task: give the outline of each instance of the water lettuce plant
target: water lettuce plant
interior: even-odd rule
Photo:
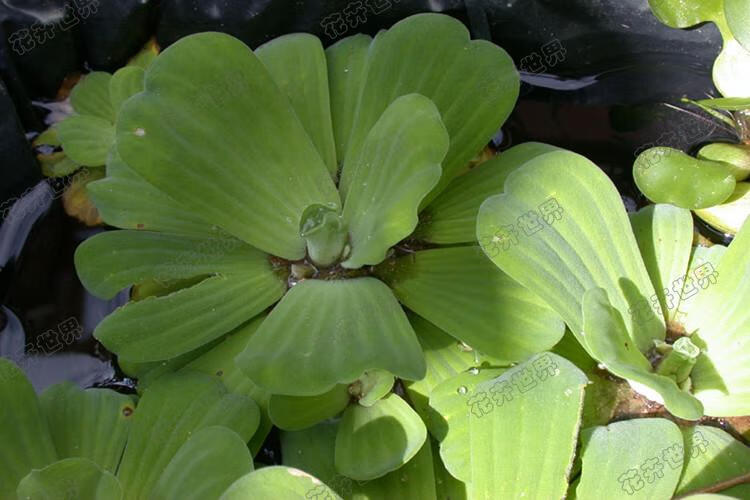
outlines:
[[[178,368],[222,348],[222,363],[230,351],[274,423],[283,428],[307,427],[343,411],[337,442],[337,469],[362,481],[381,476],[408,461],[425,443],[425,425],[399,395],[390,393],[396,379],[417,381],[425,376],[425,355],[403,306],[440,328],[466,347],[492,357],[494,364],[509,364],[551,347],[564,335],[562,320],[536,296],[498,270],[481,254],[474,236],[474,217],[482,200],[501,186],[514,155],[491,161],[456,179],[507,118],[517,98],[520,79],[508,54],[488,41],[470,40],[465,26],[448,16],[427,14],[410,17],[374,38],[357,34],[324,50],[318,38],[303,34],[282,36],[253,51],[230,35],[206,33],[185,37],[161,53],[145,71],[142,91],[125,100],[115,118],[115,144],[107,154],[107,177],[88,186],[105,223],[125,229],[98,234],[78,247],[75,258],[80,280],[93,293],[105,299],[134,284],[132,300],[101,321],[94,334],[130,372],[142,377]],[[231,331],[246,341],[240,352],[217,343]],[[551,148],[531,143],[512,153],[518,157],[529,157]],[[369,422],[384,422],[381,432],[357,432]],[[373,452],[384,440],[391,446],[379,456]]]
[[[481,247],[499,268],[545,300],[562,318],[588,354],[612,373],[627,380],[635,390],[664,405],[674,416],[695,421],[703,415],[732,416],[750,414],[750,342],[748,317],[741,306],[748,295],[746,275],[750,270],[746,256],[750,242],[750,231],[747,222],[729,247],[692,248],[693,229],[690,211],[666,204],[647,206],[629,219],[616,189],[601,170],[585,158],[567,151],[554,151],[533,158],[507,178],[503,193],[487,199],[481,206],[476,226]],[[544,226],[532,237],[520,237],[513,226],[520,216],[534,209],[553,195],[566,215],[553,225]]]

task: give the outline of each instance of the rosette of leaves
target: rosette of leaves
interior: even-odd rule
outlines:
[[[112,74],[101,71],[92,72],[83,76],[72,89],[69,98],[73,113],[51,126],[34,140],[34,144],[41,152],[37,156],[42,166],[43,174],[48,177],[64,177],[79,171],[85,166],[85,176],[79,175],[66,190],[63,201],[66,211],[92,226],[102,222],[85,189],[89,183],[104,177],[104,168],[108,153],[114,143],[114,125],[120,105],[129,97],[143,89],[144,70],[156,54],[156,47],[150,44],[126,66]]]
[[[692,421],[704,416],[737,416],[750,414],[750,318],[742,305],[750,293],[746,277],[750,269],[746,256],[750,242],[750,229],[747,222],[729,247],[692,248],[693,228],[689,211],[665,204],[646,207],[629,219],[614,185],[598,167],[583,157],[567,151],[553,151],[531,159],[507,178],[504,193],[487,199],[480,208],[476,230],[483,250],[500,269],[541,297],[562,316],[571,331],[590,356],[614,374],[627,380],[636,391],[664,405],[672,414]],[[519,217],[536,209],[552,196],[561,209],[553,224],[541,225],[533,236],[518,234]]]
[[[733,97],[746,98],[750,97],[750,4],[745,0],[648,0],[652,10],[661,22],[673,28],[687,28],[706,22],[715,23],[724,40],[724,47],[715,62],[713,70],[713,79],[716,86],[725,97]]]
[[[682,208],[693,210],[696,215],[718,230],[731,235],[736,234],[750,213],[750,183],[744,182],[750,175],[750,151],[746,113],[750,103],[749,99],[723,98],[697,101],[683,100],[697,105],[717,119],[727,124],[738,135],[739,143],[710,143],[703,146],[694,157],[673,148],[660,146],[647,149],[637,157],[633,167],[633,176],[637,186],[654,203],[669,203]]]
[[[160,373],[211,354],[226,333],[242,331],[247,345],[234,344],[215,357],[225,364],[231,351],[264,406],[270,403],[270,418],[282,426],[308,426],[342,412],[337,467],[350,477],[373,478],[402,465],[417,453],[425,439],[424,425],[399,395],[390,392],[395,380],[419,380],[426,374],[423,350],[402,305],[443,330],[457,342],[507,365],[555,345],[565,330],[560,317],[538,298],[492,265],[477,247],[473,228],[480,201],[501,189],[503,180],[522,159],[550,150],[548,146],[528,143],[468,171],[467,166],[507,118],[518,95],[519,77],[508,54],[492,43],[471,39],[462,23],[444,15],[426,14],[407,18],[373,39],[364,35],[349,37],[324,50],[318,38],[301,33],[279,37],[254,51],[230,36],[210,32],[186,37],[163,51],[145,72],[144,90],[125,101],[116,119],[115,148],[109,153],[106,178],[88,187],[105,222],[127,230],[103,233],[84,242],[76,252],[76,266],[82,282],[94,294],[106,298],[133,284],[133,300],[100,322],[94,335],[132,371]],[[253,333],[245,331],[250,320],[271,307],[269,315],[253,322]],[[362,459],[363,450],[372,452],[370,461]]]

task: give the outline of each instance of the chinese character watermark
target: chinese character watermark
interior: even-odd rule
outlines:
[[[523,57],[520,62],[519,66],[519,70],[526,73],[539,74],[547,72],[550,69],[565,61],[567,51],[558,39],[554,39],[541,47],[540,51],[535,51]]]
[[[485,236],[480,242],[491,258],[497,256],[499,252],[508,250],[513,246],[517,244],[521,235],[529,237],[558,221],[562,219],[564,211],[563,209],[555,198],[550,198],[539,205],[537,210],[531,210],[519,216],[515,224],[507,225],[502,225],[493,235]]]
[[[684,455],[683,444],[674,444],[661,451],[660,455],[646,459],[639,467],[629,469],[621,474],[617,479],[621,486],[621,489],[629,495],[641,490],[648,484],[652,484],[664,476],[665,463],[672,469],[681,469],[683,465]],[[695,431],[692,437],[691,457],[695,458],[706,451],[709,443],[699,431]]]
[[[342,11],[329,14],[319,23],[325,33],[332,41],[346,34],[349,29],[354,29],[366,23],[367,21],[367,14],[378,15],[386,11],[392,7],[394,3],[399,3],[400,0],[356,0],[347,4]]]
[[[511,375],[510,380],[497,380],[490,387],[488,391],[480,390],[470,395],[466,403],[470,410],[471,414],[479,419],[490,413],[497,407],[501,407],[505,404],[513,401],[515,396],[526,393],[536,388],[538,384],[558,375],[560,370],[556,363],[547,353],[531,361],[530,365],[522,368]]]
[[[29,52],[38,46],[54,38],[56,28],[62,31],[66,31],[79,24],[82,19],[84,20],[96,13],[99,5],[99,0],[72,0],[74,5],[66,4],[64,7],[63,17],[56,23],[42,23],[37,21],[28,28],[22,28],[17,30],[10,34],[8,41],[12,49],[17,55],[21,56]]]

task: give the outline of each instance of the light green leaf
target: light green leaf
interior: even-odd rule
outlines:
[[[218,33],[201,33],[182,38],[159,55],[146,71],[144,91],[125,102],[117,119],[117,148],[124,161],[146,180],[189,209],[198,210],[205,219],[216,223],[235,236],[268,253],[291,260],[303,258],[306,246],[299,234],[300,217],[305,208],[314,203],[340,205],[338,193],[324,164],[285,95],[280,91],[263,65],[246,45],[231,36]]]
[[[470,40],[468,30],[461,22],[448,16],[437,14],[418,14],[398,22],[387,31],[379,34],[372,43],[368,53],[366,77],[343,164],[350,165],[348,159],[355,156],[364,143],[368,133],[387,107],[399,96],[412,93],[418,93],[432,100],[438,109],[450,137],[450,148],[444,161],[442,177],[438,185],[422,204],[426,206],[489,141],[509,115],[517,99],[520,84],[519,77],[512,60],[504,50],[485,40]],[[354,172],[347,165],[342,172],[340,187],[344,195],[348,192]]]
[[[750,108],[750,98],[710,98],[694,101],[698,104],[713,109],[733,111],[737,111]]]
[[[323,480],[329,487],[345,498],[354,500],[399,499],[417,499],[431,500],[435,498],[436,481],[434,476],[431,450],[425,448],[430,447],[430,442],[426,441],[422,448],[408,463],[396,470],[373,480],[356,481],[340,474],[335,469],[334,463],[336,435],[339,423],[327,422],[303,431],[291,432],[282,432],[281,437],[282,455],[285,465],[304,470]]]
[[[127,360],[140,362],[166,360],[188,352],[223,335],[259,313],[278,300],[283,295],[283,286],[270,271],[254,276],[247,274],[219,275],[208,278],[195,285],[164,296],[151,296],[136,302],[131,302],[117,309],[97,325],[94,335],[108,349]]]
[[[127,500],[148,497],[167,466],[183,444],[194,434],[202,428],[221,424],[238,433],[245,443],[256,430],[259,420],[259,410],[250,398],[234,394],[229,394],[219,381],[198,373],[184,373],[179,375],[166,375],[145,390],[134,417],[129,438],[118,473]]]
[[[722,481],[750,472],[750,448],[735,439],[728,433],[718,428],[707,426],[695,426],[681,429],[684,439],[684,465],[676,494],[683,494],[713,485]]]
[[[746,335],[750,327],[750,310],[744,305],[750,294],[750,261],[746,258],[750,250],[750,222],[746,222],[721,259],[717,268],[704,267],[701,273],[703,279],[698,280],[699,292],[696,296],[685,325],[688,332],[694,332],[692,339],[703,351],[691,373],[693,392],[704,403],[706,416],[737,416],[750,414],[750,336]]]
[[[556,151],[537,157],[508,177],[503,194],[488,198],[480,208],[477,224],[477,234],[483,250],[500,269],[543,300],[559,313],[584,347],[588,344],[582,333],[582,304],[585,291],[596,286],[606,289],[608,297],[626,320],[629,335],[643,352],[653,347],[653,339],[663,339],[665,334],[663,319],[652,311],[645,317],[637,317],[629,312],[655,293],[638,248],[622,200],[614,185],[598,167],[580,155],[566,151]]]
[[[735,98],[750,98],[750,51],[746,50],[738,41],[724,33],[725,40],[723,49],[715,61],[713,69],[713,79],[714,83],[723,96]]]
[[[706,263],[710,264],[710,268],[716,269],[727,248],[721,245],[714,245],[710,247],[698,246],[692,248],[690,265],[681,292],[681,298],[679,306],[678,314],[675,319],[679,324],[684,326],[692,308],[695,303],[695,298],[701,289],[700,285],[695,280],[695,271]]]
[[[439,447],[436,441],[432,440],[432,451],[434,471],[436,479],[436,492],[438,500],[468,500],[471,498],[470,491],[470,485],[457,479],[450,474],[445,467],[439,453]]]
[[[281,466],[270,466],[262,468],[240,478],[221,496],[219,500],[298,500],[302,498],[320,498],[328,500],[342,500],[339,496],[318,479],[299,469]]]
[[[440,387],[442,398],[435,395],[429,403],[442,415],[446,409],[454,408],[452,418],[447,420],[448,434],[441,444],[441,454],[449,471],[460,480],[471,483],[472,498],[562,498],[567,488],[567,481],[574,453],[584,395],[584,390],[587,380],[583,373],[565,359],[550,353],[541,353],[495,378],[482,381],[473,388],[465,386],[466,375],[460,375],[444,382]],[[449,440],[453,440],[454,454],[447,453],[444,447],[449,445]],[[459,444],[464,450],[464,457],[457,453]]]
[[[675,28],[687,28],[703,22],[716,20],[722,17],[722,7],[724,0],[649,0],[649,4],[653,12],[660,21],[669,26]]]
[[[101,118],[111,125],[114,121],[115,117],[115,112],[111,104],[109,89],[110,82],[112,75],[108,73],[96,71],[88,74],[82,77],[80,81],[75,85],[70,95],[70,101],[74,110],[81,115],[86,115]]]
[[[634,164],[633,173],[636,185],[654,203],[669,203],[685,209],[700,209],[720,204],[728,198],[734,190],[736,183],[732,167],[724,163],[697,159],[675,149],[667,147],[655,147],[645,151],[638,156]]]
[[[374,265],[383,261],[389,248],[412,233],[418,222],[418,207],[423,198],[437,184],[441,174],[441,163],[449,146],[449,137],[441,121],[439,111],[430,100],[418,94],[410,94],[398,98],[387,108],[367,136],[357,154],[348,156],[344,166],[345,171],[351,172],[351,182],[342,217],[350,229],[351,253],[342,265],[349,268],[358,268],[364,265]]]
[[[166,284],[173,280],[216,274],[241,274],[253,277],[268,276],[268,286],[273,281],[280,283],[279,279],[275,280],[267,255],[230,236],[217,234],[214,238],[210,238],[145,231],[120,230],[100,233],[84,241],[77,249],[75,255],[76,268],[81,281],[88,290],[102,298],[109,299],[128,286],[153,278]]]
[[[277,85],[287,97],[297,116],[331,174],[335,176],[337,169],[336,152],[333,133],[326,56],[320,41],[317,37],[304,33],[296,33],[278,37],[262,45],[255,50],[255,54],[264,65]]]
[[[213,500],[217,498],[239,478],[253,471],[253,461],[245,442],[237,433],[225,427],[219,426],[211,426],[199,430],[187,439],[168,464],[151,493],[151,498],[170,500]]]
[[[551,348],[564,334],[564,325],[558,316],[537,297],[497,269],[481,252],[478,247],[457,247],[421,251],[397,259],[393,264],[385,263],[378,271],[390,285],[397,297],[404,305],[451,335],[481,352],[506,361],[517,361],[541,350]]]
[[[103,220],[110,225],[126,229],[152,230],[183,234],[207,236],[216,235],[219,231],[218,226],[212,226],[196,213],[187,209],[147,182],[138,174],[125,164],[113,148],[107,160],[106,178],[87,184],[87,191],[97,208]]]
[[[746,50],[750,50],[750,4],[744,0],[724,0],[724,7],[726,20],[733,35],[737,40]]]
[[[356,388],[357,392],[357,397],[359,397],[358,403],[363,406],[371,406],[384,397],[390,392],[394,385],[395,379],[391,374],[383,370],[371,370],[363,374],[358,381],[359,383]]]
[[[372,39],[369,35],[357,34],[343,39],[328,47],[325,52],[327,61],[332,119],[336,146],[336,154],[338,161],[342,161],[346,152],[347,142],[355,115],[365,74],[367,55]]]
[[[66,458],[41,469],[34,470],[21,481],[17,490],[18,499],[49,500],[70,499],[93,500],[120,500],[122,496],[122,490],[119,482],[113,474],[98,467],[96,463],[84,458]]]
[[[712,161],[723,162],[728,164],[734,167],[733,174],[737,181],[741,181],[747,178],[750,174],[750,146],[742,144],[718,143],[711,143],[701,148],[698,153],[698,158]]]
[[[61,141],[63,150],[69,158],[80,165],[95,167],[105,165],[110,148],[114,142],[114,129],[111,122],[95,116],[85,115],[73,115],[57,124],[58,133]]]
[[[145,70],[137,66],[126,66],[116,71],[109,82],[109,92],[111,104],[114,111],[118,113],[123,102],[133,95],[143,90]]]
[[[243,351],[249,340],[267,316],[262,313],[246,324],[231,332],[217,344],[188,363],[181,371],[199,371],[218,378],[231,393],[248,396],[254,400],[260,409],[260,425],[249,444],[250,449],[254,455],[258,453],[268,433],[273,425],[268,415],[268,408],[270,395],[251,381],[239,368],[234,361],[237,355]]]
[[[54,430],[52,435],[59,458],[80,457],[88,459],[106,471],[115,473],[127,440],[135,404],[132,397],[106,389],[88,389],[84,390],[68,381],[48,388],[40,397],[40,402],[50,429]]]
[[[750,214],[750,182],[739,182],[736,186],[734,193],[726,200],[722,204],[700,210],[696,210],[695,214],[713,227],[722,232],[734,235],[738,232]]]
[[[338,472],[355,480],[367,480],[377,478],[397,469],[410,460],[422,447],[426,439],[427,431],[420,418],[404,400],[395,394],[390,394],[369,407],[354,405],[347,408],[340,423],[335,446],[335,465]]]
[[[447,378],[435,386],[429,395],[429,402],[430,408],[425,422],[431,435],[440,443],[440,455],[448,471],[457,479],[464,482],[471,481],[471,458],[470,450],[467,446],[470,438],[469,433],[468,420],[470,416],[470,409],[466,403],[467,394],[473,394],[477,386],[486,381],[495,379],[502,375],[508,369],[504,368],[483,368],[470,370]]]
[[[657,418],[640,418],[632,420],[617,422],[604,427],[591,428],[582,432],[582,476],[576,492],[577,500],[622,499],[642,499],[671,498],[680,477],[681,468],[667,465],[667,457],[677,446],[681,455],[682,436],[678,427],[669,420]]]
[[[428,400],[434,388],[443,381],[471,368],[498,366],[506,363],[475,351],[422,318],[415,315],[410,315],[409,320],[416,333],[424,354],[426,362],[426,374],[424,378],[413,382],[406,382],[406,391],[413,406],[425,422],[429,430],[433,429],[431,421],[433,412],[429,407]]]
[[[413,380],[421,378],[425,372],[424,360],[419,345],[404,313],[387,286],[375,278],[366,277],[328,281],[313,279],[302,280],[288,292],[249,341],[246,349],[237,359],[240,368],[257,384],[275,394],[310,396],[325,392],[337,384],[350,384],[368,369],[384,369],[398,377]]]
[[[274,425],[282,429],[291,431],[304,429],[339,414],[349,404],[350,396],[347,384],[338,384],[328,391],[322,394],[314,396],[297,396],[271,395],[268,409],[269,415]]]
[[[439,244],[447,244],[476,242],[476,219],[481,203],[490,196],[502,192],[506,178],[513,172],[524,165],[528,160],[559,148],[542,143],[528,142],[512,147],[453,180],[448,186],[420,215],[420,223],[414,236],[418,239]]]
[[[591,355],[600,362],[612,373],[627,380],[636,391],[657,402],[665,405],[672,414],[685,420],[698,420],[703,414],[703,408],[700,402],[688,393],[680,390],[673,378],[654,373],[648,360],[637,348],[628,336],[621,314],[611,304],[603,288],[593,288],[585,293],[583,303],[584,334]]]
[[[48,156],[37,156],[42,167],[42,174],[48,177],[63,177],[71,174],[82,167],[81,166],[66,156],[64,152],[60,151]]]
[[[14,498],[17,484],[33,469],[41,469],[57,460],[54,444],[44,416],[33,388],[21,370],[12,362],[4,358],[0,358],[0,444],[0,498]]]
[[[693,236],[693,223],[690,211],[666,204],[646,206],[630,217],[634,234],[651,280],[655,287],[662,313],[667,324],[675,318],[679,304],[680,290],[673,291],[673,282],[684,276],[690,260],[690,253]],[[650,305],[654,306],[649,296]]]

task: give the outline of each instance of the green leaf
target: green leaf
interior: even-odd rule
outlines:
[[[349,384],[369,369],[384,369],[398,377],[413,380],[421,378],[425,371],[423,356],[408,320],[387,286],[375,278],[366,277],[353,279],[326,281],[313,279],[303,280],[293,287],[273,310],[250,340],[245,350],[237,359],[239,366],[253,381],[273,394],[311,396],[323,393],[337,384]]]
[[[18,499],[49,500],[67,499],[104,500],[120,500],[123,494],[119,481],[112,473],[100,468],[93,462],[84,458],[67,458],[40,469],[34,470],[21,481],[17,490]]]
[[[277,85],[288,98],[291,105],[332,176],[337,172],[336,152],[332,124],[326,56],[321,43],[317,37],[306,33],[295,33],[278,37],[262,45],[255,50],[255,54],[264,65]]]
[[[369,48],[365,80],[343,163],[350,166],[348,159],[355,156],[362,147],[369,132],[384,111],[397,97],[412,93],[418,93],[432,100],[438,109],[450,137],[450,148],[443,163],[442,177],[438,185],[422,204],[426,206],[489,141],[509,115],[517,99],[520,85],[519,77],[512,60],[504,50],[485,40],[470,40],[468,30],[461,22],[448,16],[437,14],[418,14],[404,19],[376,37]],[[340,187],[345,195],[348,191],[355,171],[346,166],[342,172]]]
[[[711,98],[702,100],[694,101],[698,104],[713,109],[733,111],[738,111],[750,108],[750,98]]]
[[[145,72],[143,68],[136,66],[126,66],[116,71],[109,82],[109,94],[112,107],[117,115],[123,102],[133,95],[143,90]]]
[[[707,426],[696,426],[681,429],[684,439],[684,464],[679,484],[675,493],[679,495],[707,487],[722,481],[750,472],[750,448],[735,439],[728,433],[718,428]]]
[[[70,95],[70,101],[74,110],[81,115],[86,115],[99,118],[106,121],[110,125],[114,122],[115,116],[115,112],[111,104],[109,87],[112,76],[108,73],[104,72],[92,72],[82,77],[80,81],[75,85]]]
[[[253,461],[245,442],[237,433],[225,427],[211,426],[195,432],[180,448],[166,467],[151,493],[151,498],[182,500],[213,500],[217,498],[239,478],[253,471]]]
[[[750,98],[750,51],[746,50],[742,46],[738,41],[724,33],[725,40],[723,49],[715,61],[713,69],[713,81],[723,96],[734,98]]]
[[[585,348],[587,343],[582,333],[582,304],[585,291],[597,287],[604,288],[613,304],[627,321],[629,335],[644,353],[653,346],[653,339],[664,339],[665,332],[663,320],[653,312],[646,318],[635,317],[629,311],[655,293],[638,250],[622,200],[614,185],[598,167],[580,155],[566,151],[556,151],[534,158],[507,179],[504,193],[487,199],[480,208],[477,223],[477,234],[483,250],[500,269],[543,300],[559,314]]]
[[[406,391],[412,404],[431,431],[432,427],[431,420],[434,412],[430,410],[428,400],[434,388],[443,381],[471,368],[498,366],[505,363],[473,350],[466,345],[452,337],[424,319],[415,315],[410,315],[409,320],[416,333],[424,354],[426,363],[426,376],[419,380],[406,383]]]
[[[271,279],[273,275],[267,255],[230,236],[220,235],[210,238],[145,231],[120,230],[104,232],[87,239],[77,249],[75,255],[76,268],[80,279],[86,288],[98,297],[109,299],[128,286],[153,278],[163,282],[212,274],[243,275],[257,277],[266,275]],[[267,285],[281,281],[269,279]]]
[[[56,461],[57,457],[54,444],[44,416],[33,388],[23,372],[12,362],[4,358],[0,358],[0,444],[0,498],[14,498],[16,487],[21,479],[34,469],[39,469]]]
[[[391,374],[383,370],[373,370],[365,372],[355,384],[359,383],[357,396],[359,397],[358,403],[363,406],[367,407],[371,406],[384,397],[390,392],[394,385],[395,379]]]
[[[480,352],[507,361],[517,361],[542,350],[550,348],[559,341],[564,332],[564,323],[542,300],[495,267],[477,247],[454,247],[420,251],[383,264],[377,271],[390,285],[401,303],[454,337],[461,340]]]
[[[339,473],[356,480],[364,480],[375,479],[399,468],[414,457],[425,442],[427,434],[426,428],[417,414],[403,399],[394,394],[390,394],[369,407],[354,405],[347,408],[341,421],[336,439],[335,452],[335,466]]]
[[[323,394],[312,396],[297,396],[271,395],[268,409],[269,415],[274,425],[282,429],[291,431],[304,429],[339,414],[349,404],[350,396],[347,385],[339,384]]]
[[[529,160],[558,148],[543,143],[529,142],[512,147],[453,180],[448,186],[420,215],[420,223],[414,236],[418,239],[439,244],[447,244],[476,242],[476,219],[481,203],[490,196],[502,192],[506,178]]]
[[[436,491],[438,500],[468,500],[471,498],[470,491],[470,485],[457,479],[450,474],[445,467],[439,453],[439,448],[436,441],[432,440],[432,454],[433,458],[434,474],[436,478]]]
[[[505,368],[476,368],[447,378],[433,388],[429,395],[430,412],[425,422],[431,435],[440,443],[440,455],[446,468],[452,476],[463,482],[471,481],[471,465],[472,459],[470,450],[467,446],[470,439],[468,423],[470,408],[467,407],[466,394],[473,394],[479,384],[500,377],[507,369]]]
[[[301,259],[305,254],[305,245],[299,234],[300,217],[305,208],[314,203],[340,205],[338,194],[325,165],[287,99],[257,57],[239,40],[221,33],[201,33],[182,38],[159,55],[146,71],[144,91],[125,102],[117,119],[117,148],[124,161],[146,180],[189,209],[199,211],[202,217],[219,225],[235,236],[268,253],[291,260]]]
[[[689,209],[700,209],[720,204],[728,198],[734,190],[736,183],[733,173],[733,168],[725,163],[696,159],[678,150],[667,147],[657,147],[646,150],[637,157],[633,169],[634,179],[639,189],[654,203],[670,203],[679,207]]]
[[[649,0],[649,4],[653,12],[660,21],[669,26],[675,28],[684,28],[691,27],[697,24],[709,21],[714,21],[721,18],[722,14],[722,5],[725,0]]]
[[[328,47],[325,52],[327,61],[332,120],[336,146],[336,155],[340,163],[343,159],[347,148],[347,142],[352,126],[364,79],[368,50],[372,40],[370,36],[363,34],[358,34],[343,39]]]
[[[724,7],[726,20],[733,35],[737,40],[746,50],[750,50],[750,4],[743,0],[724,0]]]
[[[592,288],[585,293],[583,303],[583,330],[591,356],[600,362],[612,373],[627,380],[636,391],[657,402],[665,405],[672,414],[685,420],[698,420],[703,414],[703,408],[700,402],[688,393],[681,390],[672,378],[654,373],[648,360],[629,339],[621,313],[612,306],[603,288]]]
[[[212,226],[196,213],[187,209],[147,182],[133,170],[125,164],[113,148],[107,160],[106,178],[87,184],[87,191],[101,215],[102,219],[110,225],[126,229],[152,230],[183,234],[209,236],[217,234],[219,227]]]
[[[693,393],[704,403],[706,416],[737,416],[750,414],[750,336],[746,335],[750,327],[750,312],[744,304],[750,295],[750,261],[746,258],[750,249],[750,222],[746,222],[721,259],[715,271],[707,267],[698,282],[699,290],[685,323],[687,332],[695,332],[691,339],[702,348],[703,353],[698,359],[691,375]]]
[[[281,437],[282,455],[285,465],[307,471],[321,479],[342,497],[360,500],[394,498],[434,500],[436,484],[429,441],[425,443],[418,453],[407,463],[398,469],[374,480],[355,481],[336,472],[334,464],[336,435],[339,424],[328,422],[303,431],[291,432],[282,432]]]
[[[684,276],[690,260],[690,249],[693,237],[693,223],[690,211],[666,204],[646,206],[630,217],[632,228],[642,256],[652,282],[655,288],[664,318],[667,324],[674,319],[678,309],[679,290],[674,298],[672,287],[674,281]]]
[[[234,361],[237,355],[244,350],[250,338],[266,318],[266,314],[261,314],[244,325],[231,332],[216,345],[187,364],[182,371],[199,371],[209,375],[217,377],[230,392],[251,397],[261,409],[259,430],[254,434],[249,446],[254,455],[258,453],[268,433],[273,425],[268,415],[268,408],[270,395],[251,381],[239,368]]]
[[[238,433],[243,442],[247,442],[256,429],[259,421],[258,409],[251,399],[235,394],[229,394],[219,381],[198,373],[185,373],[177,375],[166,375],[145,390],[134,417],[129,438],[118,473],[127,499],[148,497],[162,474],[179,449],[191,436],[204,427],[222,425]]]
[[[165,360],[181,355],[213,340],[228,332],[259,313],[278,300],[283,293],[283,286],[270,271],[254,276],[247,274],[218,275],[206,279],[195,285],[161,297],[151,296],[137,302],[129,302],[102,320],[96,327],[94,335],[108,349],[129,361],[139,362]]]
[[[440,384],[440,395],[434,394],[429,403],[441,414],[452,407],[454,414],[447,420],[448,434],[441,443],[441,454],[449,471],[460,480],[471,483],[472,498],[563,498],[568,485],[567,481],[574,453],[584,395],[584,390],[587,380],[583,373],[565,359],[550,353],[541,353],[495,378],[479,382],[473,389],[466,386],[464,380],[468,375],[459,375]],[[444,448],[449,444],[453,440],[454,454],[449,454]],[[463,448],[463,457],[457,452],[459,447]]]
[[[63,177],[71,174],[80,168],[81,166],[66,156],[64,152],[60,151],[48,156],[37,156],[42,167],[42,174],[48,177]]]
[[[83,166],[101,166],[106,163],[109,150],[114,142],[114,129],[111,122],[95,116],[85,115],[72,115],[56,125],[64,153],[73,161]]]
[[[711,161],[724,162],[734,167],[733,174],[737,181],[741,181],[747,178],[750,174],[750,146],[742,144],[716,143],[711,143],[701,148],[698,153],[698,158]]]
[[[681,299],[676,320],[680,325],[684,325],[688,316],[695,303],[694,298],[700,289],[700,285],[695,281],[695,270],[707,263],[714,269],[716,269],[727,248],[721,245],[714,245],[710,247],[698,246],[692,248],[690,265],[681,292]]]
[[[298,500],[302,498],[323,498],[327,500],[342,500],[339,496],[318,479],[303,471],[293,468],[281,466],[269,466],[255,471],[239,479],[221,496],[219,500],[245,500],[249,499],[258,500]]]
[[[344,207],[343,217],[350,230],[352,252],[342,265],[349,268],[358,268],[364,265],[374,265],[383,261],[389,248],[412,233],[418,222],[418,208],[423,198],[437,184],[441,174],[441,164],[449,145],[449,137],[441,121],[439,111],[430,100],[418,94],[411,94],[397,98],[386,110],[370,131],[357,154],[348,156],[343,170],[351,172],[351,181]]]
[[[736,186],[734,193],[726,200],[722,204],[700,210],[696,210],[695,214],[713,227],[722,232],[734,235],[739,231],[743,224],[750,214],[750,182],[739,182]]]
[[[632,420],[617,422],[604,427],[591,428],[582,432],[582,476],[576,492],[577,500],[612,499],[642,499],[671,498],[680,477],[681,467],[668,466],[664,454],[678,446],[681,455],[682,436],[678,427],[669,420],[657,418],[640,418]]]
[[[106,471],[115,473],[128,437],[135,404],[132,397],[106,389],[88,389],[84,390],[68,381],[48,388],[40,397],[40,402],[50,429],[54,429],[53,439],[59,458],[79,457],[88,459]]]

